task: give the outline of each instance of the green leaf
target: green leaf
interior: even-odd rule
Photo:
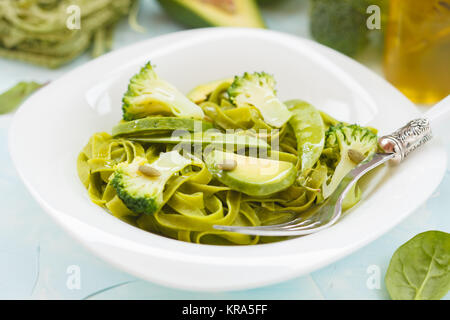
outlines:
[[[9,113],[13,111],[32,93],[43,86],[43,85],[36,82],[19,82],[18,84],[6,91],[2,94],[0,94],[0,115]]]
[[[417,235],[397,249],[392,258],[386,274],[385,281],[388,291],[392,299],[397,300],[437,300],[446,295],[450,288],[450,234],[439,231],[428,231]]]

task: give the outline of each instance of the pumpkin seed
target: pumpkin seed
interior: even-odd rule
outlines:
[[[217,165],[217,167],[221,170],[227,171],[231,171],[235,169],[237,165],[237,164],[236,160],[232,159],[227,159],[222,163]]]
[[[161,172],[154,168],[149,166],[144,165],[140,165],[138,170],[144,175],[150,177],[157,177],[161,175]]]
[[[365,156],[360,152],[356,150],[350,149],[348,151],[348,155],[351,161],[357,164],[361,163],[365,158]]]

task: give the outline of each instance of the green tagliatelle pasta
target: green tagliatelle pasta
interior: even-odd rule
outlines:
[[[88,49],[92,46],[92,55],[96,57],[111,49],[113,40],[114,28],[116,24],[122,17],[129,15],[130,24],[136,27],[135,16],[138,3],[134,0],[23,0],[0,0],[0,57],[19,60],[51,68],[57,68],[71,61]]]
[[[78,174],[93,202],[109,211],[112,215],[137,227],[162,236],[194,243],[226,245],[249,245],[284,239],[252,236],[213,229],[213,225],[259,226],[285,222],[301,215],[313,214],[322,200],[321,189],[330,176],[330,165],[319,160],[313,167],[301,172],[297,139],[293,128],[288,122],[276,129],[265,123],[257,109],[250,105],[236,106],[227,98],[227,90],[230,86],[230,80],[218,84],[213,91],[208,93],[203,101],[195,101],[203,110],[205,116],[218,130],[239,129],[241,133],[267,139],[268,143],[275,142],[279,147],[267,151],[269,156],[294,165],[298,173],[295,183],[285,189],[264,197],[245,194],[219,182],[208,169],[206,164],[197,155],[191,154],[192,162],[170,177],[164,188],[161,207],[153,214],[139,214],[130,210],[121,199],[113,185],[112,177],[119,164],[130,163],[137,158],[145,158],[150,165],[163,153],[173,151],[176,146],[169,144],[134,141],[135,135],[114,137],[106,133],[95,133],[78,157]],[[322,113],[324,130],[339,123],[327,115]],[[360,199],[355,188],[355,194],[347,201],[350,208]],[[151,115],[157,117],[162,115]]]

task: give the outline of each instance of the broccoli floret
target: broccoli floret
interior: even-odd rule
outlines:
[[[326,134],[324,150],[321,157],[321,162],[327,165],[329,169],[329,176],[332,176],[323,184],[322,193],[324,199],[330,196],[337,187],[346,174],[352,170],[360,161],[376,152],[378,148],[377,135],[373,133],[370,129],[356,125],[346,125],[341,123],[334,126],[330,127]]]
[[[120,163],[112,176],[111,184],[115,189],[118,196],[129,209],[135,213],[152,214],[158,211],[163,206],[163,193],[165,185],[170,178],[191,163],[191,161],[183,157],[175,151],[165,153],[161,153],[158,159],[150,164],[146,159],[137,157],[132,163]],[[142,166],[149,168],[158,174],[150,175],[142,170]]]
[[[202,119],[205,115],[199,106],[192,102],[172,85],[158,77],[149,61],[140,71],[140,72],[131,78],[129,83],[127,92],[123,95],[123,119],[129,121],[138,119],[157,114],[162,115],[173,115],[179,117]]]
[[[251,105],[258,109],[266,123],[274,127],[278,128],[284,125],[289,120],[292,115],[285,105],[277,98],[275,87],[276,83],[274,77],[264,72],[251,74],[246,73],[241,77],[236,76],[233,82],[227,92],[232,103],[238,107],[246,105]]]
[[[354,56],[357,53],[367,44],[369,31],[366,25],[366,21],[367,17],[365,11],[368,5],[365,0],[312,0],[310,18],[310,30],[313,37],[319,42],[350,56]]]

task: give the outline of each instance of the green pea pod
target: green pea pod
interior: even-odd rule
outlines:
[[[301,161],[301,173],[313,167],[318,160],[323,150],[325,137],[325,126],[320,113],[315,107],[306,102],[299,100],[292,100],[285,103],[289,110],[293,115],[289,121],[295,133],[297,140],[297,148],[299,157]]]

